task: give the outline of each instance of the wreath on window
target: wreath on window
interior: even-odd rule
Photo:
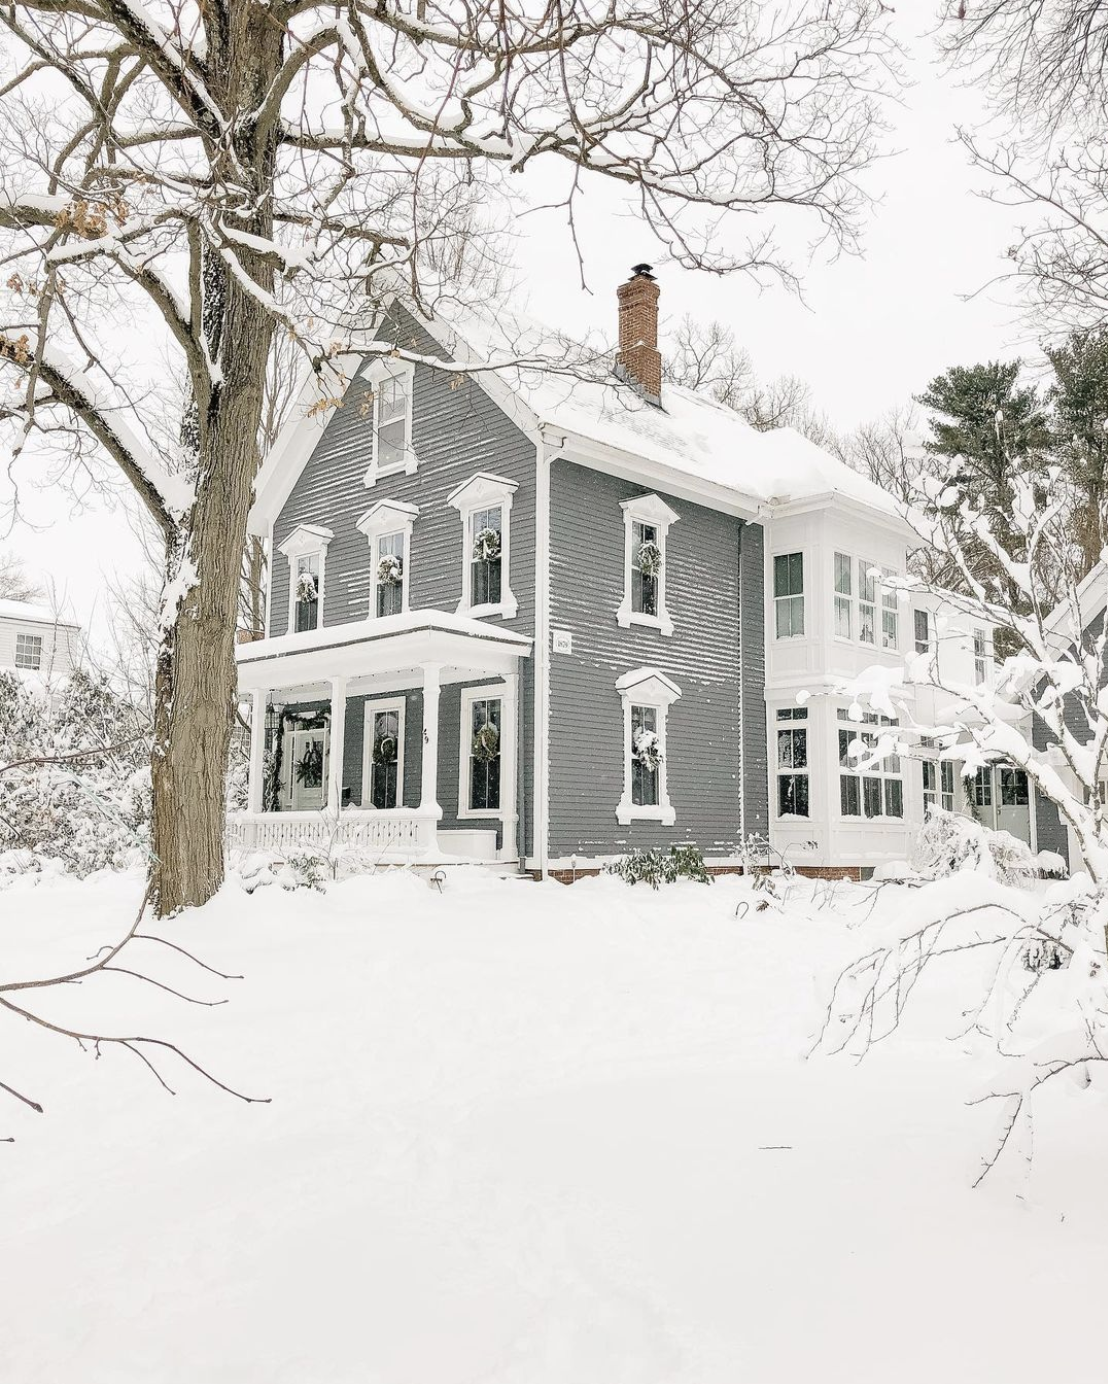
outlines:
[[[388,734],[382,734],[377,736],[374,742],[372,754],[373,762],[379,765],[388,765],[396,762],[398,755],[398,741],[396,736]]]
[[[652,540],[648,540],[640,544],[637,555],[639,569],[644,576],[654,578],[660,574],[663,563],[662,551],[658,543]]]
[[[300,785],[310,788],[315,788],[321,786],[323,773],[323,753],[322,746],[316,742],[309,745],[295,767],[296,780]]]
[[[315,602],[318,598],[318,587],[316,575],[310,571],[305,570],[300,572],[297,579],[296,592],[296,601],[306,603]]]
[[[499,753],[499,731],[493,724],[487,723],[476,732],[473,738],[471,753],[473,758],[477,761],[487,763],[497,758]]]
[[[487,527],[479,531],[475,537],[473,552],[474,560],[480,562],[492,562],[498,560],[501,555],[501,533],[495,529]]]
[[[660,738],[656,732],[640,728],[635,734],[633,740],[633,751],[635,759],[649,771],[654,772],[658,770],[663,761],[663,756]]]
[[[403,580],[403,563],[402,558],[394,554],[388,554],[380,560],[377,572],[377,580],[379,585],[386,586],[393,586],[400,585]]]

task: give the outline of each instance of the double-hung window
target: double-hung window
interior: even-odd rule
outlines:
[[[410,362],[376,359],[365,369],[366,391],[362,405],[362,413],[370,419],[372,456],[364,478],[365,485],[372,488],[381,477],[400,472],[410,474],[416,471],[416,459],[412,444],[412,407],[414,372]]]
[[[955,808],[955,767],[953,761],[947,760],[924,759],[921,764],[923,784],[923,794],[925,810],[935,807],[947,812],[953,812]]]
[[[835,636],[851,640],[853,627],[852,576],[853,562],[850,556],[840,553],[834,553],[834,593]]]
[[[915,609],[914,614],[914,644],[916,653],[925,655],[931,653],[931,624],[929,612],[923,609]]]
[[[988,682],[989,664],[988,634],[986,629],[978,627],[973,629],[974,678],[977,685],[984,685]]]
[[[24,632],[18,632],[16,636],[15,661],[16,668],[31,670],[40,670],[42,665],[43,649],[43,636]]]
[[[403,806],[405,701],[402,697],[394,700],[365,702],[365,760],[363,770],[363,804],[383,811]]]
[[[502,702],[500,697],[487,696],[478,694],[465,699],[464,704],[467,710],[468,762],[466,811],[470,815],[498,815],[501,807],[501,736]]]
[[[669,529],[680,517],[658,495],[648,494],[621,503],[624,519],[624,595],[616,613],[617,623],[624,628],[639,625],[658,630],[664,635],[672,635],[674,626],[667,605],[669,558]]]
[[[317,525],[301,524],[279,546],[278,550],[287,557],[289,564],[289,594],[288,631],[301,633],[322,628],[323,620],[326,553],[333,534],[331,530]]]
[[[462,595],[455,612],[479,618],[493,616],[510,619],[518,614],[518,603],[511,589],[511,540],[510,527],[512,500],[519,482],[489,473],[479,473],[452,491],[447,502],[458,511],[462,529]]]
[[[807,708],[782,708],[776,712],[777,816],[809,817],[809,791],[808,727],[805,723],[807,719]]]
[[[405,534],[401,531],[379,535],[376,545],[376,613],[379,618],[401,613],[404,608],[405,560]]]
[[[395,500],[381,500],[359,518],[355,526],[365,535],[369,545],[369,586],[368,617],[372,619],[399,615],[409,610],[412,572],[412,541],[414,525],[419,513],[418,506]]]
[[[978,808],[993,808],[993,770],[991,766],[981,766],[974,773],[972,792],[972,801],[974,806]]]
[[[775,630],[777,639],[799,637],[805,634],[804,579],[803,553],[778,554],[774,558],[774,582]]]
[[[896,650],[899,646],[899,624],[898,591],[888,583],[896,575],[887,568],[882,570],[882,589],[881,594],[882,616],[882,648]]]
[[[622,826],[641,819],[672,825],[676,819],[676,811],[669,798],[668,779],[669,741],[667,731],[669,709],[680,696],[680,689],[656,668],[641,668],[620,677],[615,684],[623,702],[624,720],[623,730],[624,790],[617,808],[617,820]]]
[[[880,759],[875,758],[881,738],[890,734],[898,725],[897,720],[867,712],[860,723],[838,726],[838,743],[840,774],[840,813],[845,817],[886,818],[904,818],[904,799],[901,757],[895,753],[886,754]],[[849,722],[848,712],[840,708],[838,715],[839,722]],[[859,755],[851,753],[858,741],[863,752]]]
[[[877,584],[874,566],[870,561],[858,560],[858,583],[859,593],[858,600],[859,638],[860,642],[872,645],[876,644],[876,590]]]

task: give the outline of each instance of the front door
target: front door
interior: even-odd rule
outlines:
[[[291,811],[319,810],[324,806],[326,790],[327,744],[328,737],[326,729],[292,731],[289,735],[288,754],[289,773],[288,790]]]
[[[1007,832],[1030,845],[1030,808],[1028,779],[1026,773],[1018,769],[998,766],[995,771],[997,780],[994,792],[997,828]]]

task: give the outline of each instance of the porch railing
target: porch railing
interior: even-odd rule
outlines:
[[[414,809],[399,808],[373,811],[345,808],[339,816],[319,811],[304,811],[254,814],[240,813],[228,815],[225,844],[230,852],[263,851],[283,852],[303,848],[325,849],[337,845],[382,856],[407,858],[432,854],[437,850],[437,817]]]

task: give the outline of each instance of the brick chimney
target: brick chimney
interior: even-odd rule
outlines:
[[[616,367],[624,377],[637,384],[651,401],[660,402],[662,379],[661,357],[658,348],[658,306],[660,290],[648,264],[634,265],[631,278],[619,286],[617,292],[619,311],[619,348]]]

